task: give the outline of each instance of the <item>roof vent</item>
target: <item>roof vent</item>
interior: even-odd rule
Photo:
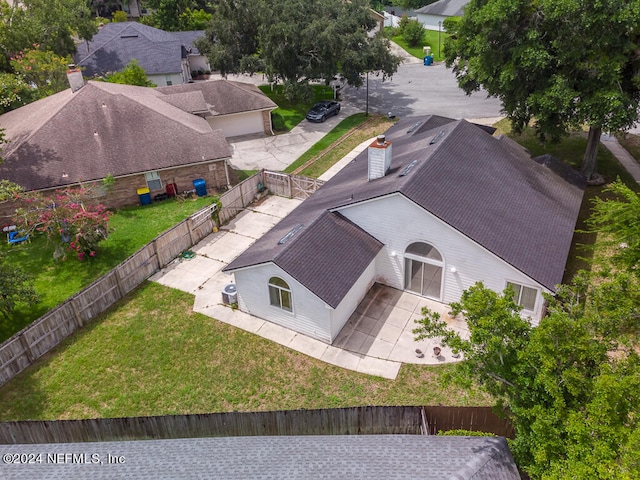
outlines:
[[[418,161],[419,160],[413,160],[412,162],[403,169],[399,175],[401,177],[405,176],[417,165]]]
[[[437,134],[435,135],[429,143],[431,145],[436,143],[444,136],[446,132],[443,130],[442,130]]]
[[[137,38],[138,36],[138,34],[136,33],[133,33],[129,34],[123,34],[119,37],[122,38]]]
[[[287,234],[278,241],[278,245],[282,245],[289,241],[303,226],[303,224],[299,224],[295,226],[287,233]]]
[[[421,126],[423,122],[421,121],[414,123],[409,129],[408,129],[406,133],[409,134],[411,133]]]

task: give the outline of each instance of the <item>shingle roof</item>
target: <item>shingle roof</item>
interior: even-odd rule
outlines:
[[[415,10],[416,13],[433,15],[437,15],[449,17],[454,16],[462,16],[464,7],[468,4],[470,0],[438,0],[438,1]]]
[[[186,84],[158,87],[157,90],[166,94],[171,94],[193,92],[201,92],[207,105],[209,112],[213,116],[247,112],[261,110],[271,110],[277,108],[276,104],[259,90],[255,85],[241,82],[236,82],[222,79],[211,81]]]
[[[426,480],[520,480],[519,474],[504,437],[470,437],[403,435],[310,435],[306,436],[273,436],[194,438],[179,439],[19,445],[3,445],[3,454],[17,453],[25,455],[42,453],[44,462],[31,464],[0,465],[1,477],[16,480],[39,478],[72,480],[90,478],[98,480],[116,478],[134,478],[138,480],[224,479],[361,480],[386,480],[418,478]],[[69,461],[56,464],[47,464],[47,454],[56,459],[58,454],[74,453],[80,459],[86,454],[87,464]],[[107,463],[108,455],[124,457],[123,463]],[[103,460],[103,464],[90,464],[91,459]]]
[[[339,212],[342,207],[397,193],[406,197],[552,291],[562,279],[585,184],[580,175],[557,175],[554,170],[531,159],[527,153],[467,122],[432,116],[418,119],[404,119],[387,131],[387,139],[393,143],[393,157],[390,170],[385,177],[367,182],[367,151],[362,153],[275,227],[226,267],[228,271],[274,260],[280,253],[276,246],[277,240],[296,224],[304,224],[309,236],[317,237],[324,232],[314,232],[313,220],[328,211]],[[305,250],[329,262],[325,275],[316,275],[304,284],[312,292],[321,291],[326,282],[332,281],[334,248],[309,247]],[[305,249],[302,234],[292,238],[302,259]],[[416,164],[409,174],[400,177],[402,170],[415,160]],[[355,254],[356,245],[352,245],[350,253]],[[548,159],[549,165],[560,163]],[[287,268],[300,268],[294,264]]]
[[[136,59],[147,75],[177,73],[182,71],[181,62],[186,49],[193,53],[199,53],[192,42],[204,35],[204,31],[176,32],[167,32],[135,22],[116,22],[107,24],[99,30],[90,42],[82,42],[78,44],[75,59],[77,65],[83,67],[83,74],[88,77],[122,70],[131,59]]]
[[[103,178],[108,174],[119,176],[186,165],[230,157],[233,152],[220,130],[212,130],[207,121],[200,117],[185,112],[165,102],[164,95],[151,88],[96,82],[89,82],[74,94],[70,89],[30,104],[0,116],[0,128],[4,128],[10,142],[3,150],[4,163],[0,168],[0,178],[8,179],[30,190],[44,189]]]

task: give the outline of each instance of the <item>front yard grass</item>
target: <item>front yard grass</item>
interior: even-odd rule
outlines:
[[[364,113],[359,113],[350,116],[343,120],[318,142],[284,170],[290,174],[309,161],[317,157],[313,163],[300,172],[300,175],[317,178],[362,142],[386,131],[394,123],[386,117],[380,115],[368,116]],[[320,154],[352,130],[362,125],[368,121],[370,121],[366,126],[355,132],[341,143],[320,156]]]
[[[279,106],[272,112],[273,128],[275,133],[285,133],[289,131],[305,119],[307,112],[314,103],[321,100],[333,100],[333,90],[330,86],[320,85],[311,85],[314,95],[314,99],[310,103],[298,102],[291,102],[284,97],[282,85],[277,85],[272,89],[271,85],[258,86],[260,90]]]
[[[148,281],[111,309],[0,389],[0,420],[70,419],[238,411],[259,411],[289,409],[307,409],[370,405],[491,405],[491,399],[475,389],[461,389],[443,386],[442,376],[450,366],[430,367],[404,364],[397,379],[392,381],[335,367],[257,336],[192,311],[194,296]]]
[[[109,225],[111,230],[108,238],[100,244],[96,257],[86,259],[81,262],[70,253],[66,261],[56,261],[53,257],[55,245],[47,241],[43,234],[32,235],[32,242],[12,246],[2,242],[1,248],[6,254],[7,261],[16,264],[34,277],[35,287],[41,298],[39,303],[31,305],[20,304],[11,321],[0,317],[0,343],[112,269],[158,235],[183,220],[196,211],[212,202],[212,197],[199,197],[181,202],[171,199],[142,207],[138,206],[122,208],[110,216]]]
[[[415,47],[410,47],[400,34],[391,37],[391,40],[413,56],[422,60],[424,58],[423,47],[426,46],[431,46],[431,54],[433,57],[434,61],[443,61],[444,57],[443,53],[444,49],[444,42],[448,36],[445,32],[441,32],[425,29],[421,44]]]

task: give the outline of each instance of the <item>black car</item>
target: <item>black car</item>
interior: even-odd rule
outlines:
[[[336,101],[322,101],[317,103],[310,109],[306,115],[306,119],[310,121],[317,122],[324,122],[329,116],[338,114],[342,105]]]

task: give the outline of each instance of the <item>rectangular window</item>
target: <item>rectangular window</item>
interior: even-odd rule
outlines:
[[[523,309],[532,311],[535,309],[535,305],[537,296],[537,291],[536,289],[510,282],[507,282],[507,287],[513,291],[514,297],[514,302],[523,307]]]
[[[154,190],[159,190],[163,188],[163,186],[160,177],[159,172],[155,171],[153,172],[149,172],[145,173],[145,177],[149,190],[153,191]]]

